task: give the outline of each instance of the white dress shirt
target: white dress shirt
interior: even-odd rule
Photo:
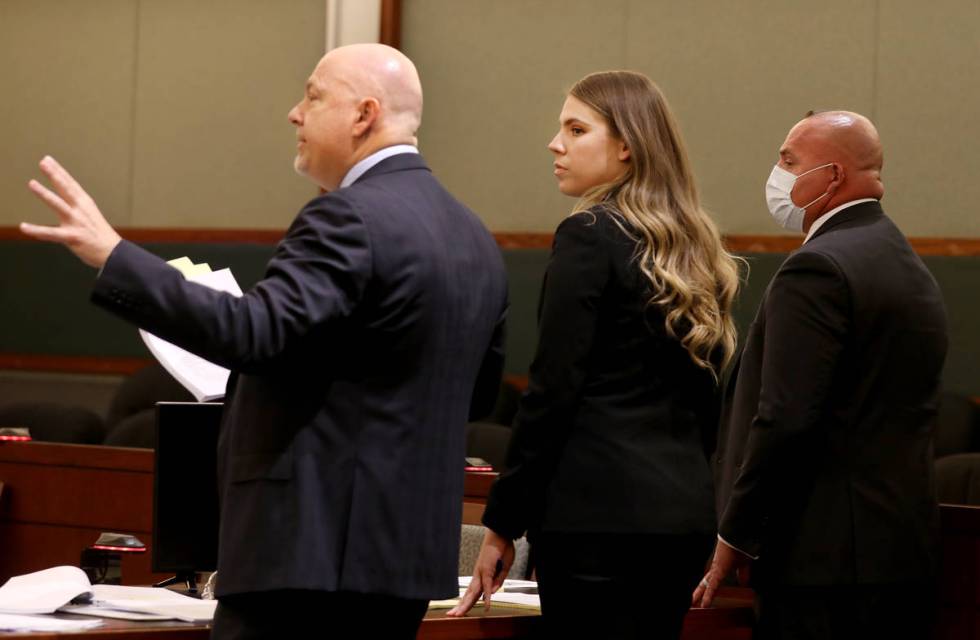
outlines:
[[[351,167],[340,183],[339,188],[347,187],[353,183],[371,168],[386,158],[396,155],[406,153],[413,153],[418,154],[419,152],[415,146],[406,144],[399,144],[380,149],[372,154],[361,160]]]
[[[814,235],[816,231],[826,223],[830,218],[846,208],[862,203],[876,201],[876,198],[863,198],[847,202],[835,208],[829,212],[823,215],[813,222],[804,240],[804,244]]]

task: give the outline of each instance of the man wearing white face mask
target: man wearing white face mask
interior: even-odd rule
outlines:
[[[946,317],[939,288],[909,243],[880,207],[882,150],[875,126],[858,114],[840,111],[811,114],[790,130],[765,188],[770,213],[784,227],[807,233],[803,246],[787,258],[768,288],[726,392],[716,464],[720,521],[719,538],[711,567],[693,595],[694,606],[709,606],[719,585],[730,572],[751,569],[758,600],[757,638],[928,637],[934,615],[938,513],[934,494],[930,424],[936,411],[939,381],[947,346]]]

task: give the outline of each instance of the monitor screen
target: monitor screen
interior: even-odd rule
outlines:
[[[202,572],[215,570],[217,566],[218,524],[218,496],[216,472],[216,448],[223,405],[219,403],[197,403],[159,402],[157,408],[152,543],[152,571],[157,572]]]

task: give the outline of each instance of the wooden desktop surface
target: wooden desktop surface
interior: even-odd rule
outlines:
[[[526,610],[495,606],[488,613],[478,606],[466,618],[446,618],[446,609],[430,610],[423,621],[416,640],[475,640],[531,638],[540,622],[539,614]],[[20,633],[0,633],[0,638],[19,638],[25,640],[66,640],[69,636],[83,640],[207,640],[210,630],[209,625],[178,622],[136,622],[107,619],[100,628],[73,634],[63,634],[46,632]],[[751,640],[752,613],[736,590],[734,597],[721,595],[717,608],[690,611],[685,622],[682,640]],[[58,614],[58,617],[69,619],[91,619],[87,617]]]
[[[495,608],[488,613],[480,612],[462,619],[445,617],[445,610],[437,610],[428,612],[419,630],[416,640],[476,640],[530,637],[540,617],[524,610],[500,608]],[[80,640],[207,640],[210,633],[210,625],[179,622],[137,622],[106,619],[101,627],[87,631],[73,634],[64,634],[45,632],[0,633],[0,638],[39,640],[65,640],[71,637]],[[68,619],[91,619],[89,616],[58,615],[58,617]]]

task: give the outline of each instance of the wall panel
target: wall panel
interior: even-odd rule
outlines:
[[[553,132],[557,97],[582,74],[599,69],[629,67],[648,73],[663,87],[682,125],[706,203],[727,234],[770,234],[782,232],[767,216],[762,188],[787,130],[809,109],[845,108],[862,112],[879,122],[886,149],[886,208],[907,234],[921,236],[980,237],[980,217],[969,213],[980,199],[980,128],[974,124],[980,105],[980,85],[973,81],[980,69],[980,4],[974,0],[939,0],[930,4],[909,0],[833,0],[819,5],[770,0],[737,3],[712,1],[624,0],[618,2],[529,0],[404,0],[403,49],[419,63],[426,91],[426,119],[422,136],[423,150],[447,186],[475,208],[495,231],[549,231],[570,206],[541,175],[548,159],[540,151]]]
[[[402,17],[402,50],[417,63],[425,92],[425,109],[420,136],[421,149],[437,176],[462,200],[474,209],[494,231],[553,230],[574,202],[558,193],[552,170],[552,157],[546,146],[557,130],[557,121],[567,88],[584,74],[597,69],[620,67],[625,63],[625,0],[590,2],[559,0],[460,0],[404,0]]]
[[[819,11],[809,4],[771,0],[731,3],[705,1],[633,0],[629,3],[627,66],[649,75],[661,86],[680,121],[706,207],[716,216],[726,233],[785,233],[769,217],[764,200],[764,186],[787,130],[810,109],[844,108],[870,114],[873,102],[875,2],[868,0],[833,0],[821,3]]]
[[[3,0],[0,4],[0,86],[3,92],[0,114],[0,225],[13,225],[25,220],[54,222],[54,215],[34,198],[25,185],[30,178],[41,176],[36,164],[44,154],[53,155],[79,177],[99,201],[106,216],[115,224],[129,224],[129,187],[131,178],[132,104],[136,43],[136,3],[131,0]]]
[[[890,0],[881,3],[879,71],[878,84],[878,123],[885,146],[885,206],[906,233],[916,235],[980,236],[980,179],[980,127],[977,122],[980,104],[980,3],[976,0],[937,0],[926,3],[915,0]]]
[[[281,3],[270,0],[223,0],[204,3],[193,0],[142,2],[136,112],[133,224],[140,226],[217,227],[228,226],[267,228],[287,226],[301,206],[316,193],[315,187],[292,171],[296,135],[285,114],[301,98],[304,83],[324,50],[324,0],[294,0],[286,12]]]

